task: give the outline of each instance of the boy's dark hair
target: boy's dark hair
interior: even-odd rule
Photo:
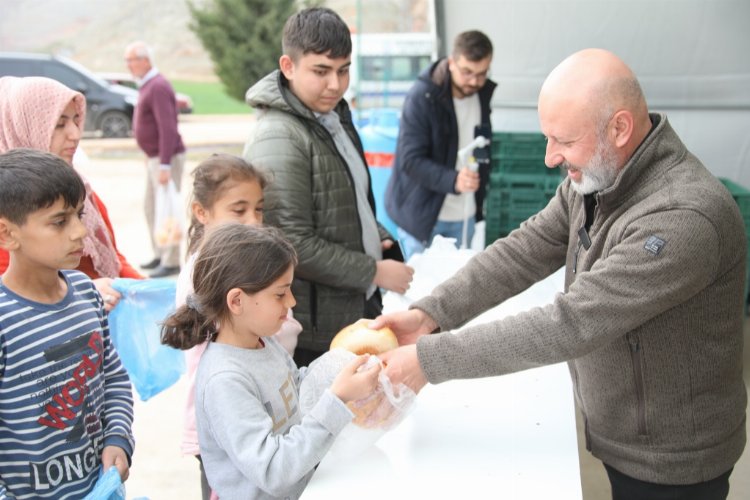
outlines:
[[[299,11],[288,18],[284,27],[282,41],[282,51],[295,62],[302,56],[309,53],[324,54],[331,58],[348,57],[352,51],[352,45],[350,31],[346,24],[337,13],[330,9],[323,7],[313,7]]]
[[[0,215],[15,224],[21,225],[25,223],[28,215],[38,210],[49,207],[62,197],[66,207],[77,207],[85,198],[86,192],[84,184],[80,177],[66,161],[56,155],[38,150],[19,148],[0,154]]]
[[[297,258],[294,248],[284,237],[280,230],[270,227],[248,226],[236,223],[228,223],[220,226],[209,232],[196,260],[193,275],[194,292],[187,297],[186,304],[166,319],[162,326],[162,343],[180,349],[188,349],[215,337],[217,323],[230,315],[226,300],[227,293],[234,288],[239,288],[248,294],[254,294],[268,287],[291,267],[296,266]]]
[[[243,182],[257,181],[263,191],[268,183],[266,176],[258,169],[240,157],[227,154],[213,154],[207,159],[200,163],[194,170],[192,174],[194,178],[192,196],[194,200],[206,209],[212,209],[215,203],[222,195],[227,188],[227,180]],[[204,235],[204,225],[192,214],[188,234],[188,252],[192,254],[196,251]]]
[[[476,30],[471,30],[460,33],[455,39],[453,50],[453,56],[456,60],[459,56],[463,56],[468,60],[472,62],[480,61],[493,54],[493,47],[489,38],[483,32]]]

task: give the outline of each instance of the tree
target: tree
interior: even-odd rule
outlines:
[[[188,27],[196,34],[211,57],[217,75],[223,83],[229,95],[243,102],[246,90],[264,76],[278,67],[278,60],[281,55],[281,36],[286,19],[297,10],[296,0],[213,0],[206,3],[205,7],[200,8],[193,2],[187,1],[193,21]]]

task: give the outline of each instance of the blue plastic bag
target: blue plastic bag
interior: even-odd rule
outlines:
[[[175,310],[176,282],[172,279],[157,279],[139,280],[124,278],[114,279],[112,286],[123,295],[118,304],[109,314],[109,326],[113,343],[141,399],[145,401],[174,384],[185,371],[184,352],[160,343],[161,322]]]
[[[126,494],[125,487],[121,480],[120,475],[116,467],[113,465],[103,475],[100,467],[100,475],[93,489],[83,500],[126,500]]]

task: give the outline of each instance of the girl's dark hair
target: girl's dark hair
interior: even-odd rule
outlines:
[[[226,184],[228,180],[241,182],[250,181],[258,181],[263,190],[268,182],[266,177],[255,167],[240,157],[226,154],[214,154],[197,166],[192,173],[194,178],[192,199],[206,209],[211,209],[215,203],[221,196],[228,186]],[[188,232],[188,254],[194,253],[200,245],[205,229],[203,225],[192,213]]]
[[[180,349],[187,349],[215,338],[218,323],[230,316],[226,301],[227,293],[234,288],[239,288],[248,294],[256,293],[268,287],[291,267],[296,266],[297,257],[294,249],[278,229],[270,227],[257,227],[229,222],[209,232],[196,260],[193,275],[194,291],[183,306],[166,319],[162,327],[162,343]]]

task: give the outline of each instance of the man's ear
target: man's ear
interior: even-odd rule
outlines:
[[[4,218],[0,217],[0,248],[9,251],[17,249],[19,244],[15,236],[16,230],[18,226]]]
[[[632,113],[627,110],[620,110],[613,115],[612,121],[615,145],[620,148],[628,144],[633,134],[634,128],[634,118]]]
[[[447,58],[448,64],[448,70],[452,72],[454,68],[455,62],[452,56],[448,56]]]
[[[243,306],[242,305],[242,296],[244,292],[239,288],[232,288],[227,294],[226,298],[227,306],[231,314],[237,315],[242,313]]]
[[[280,57],[279,62],[280,69],[283,75],[289,80],[293,80],[294,70],[294,62],[290,56],[285,54]]]

